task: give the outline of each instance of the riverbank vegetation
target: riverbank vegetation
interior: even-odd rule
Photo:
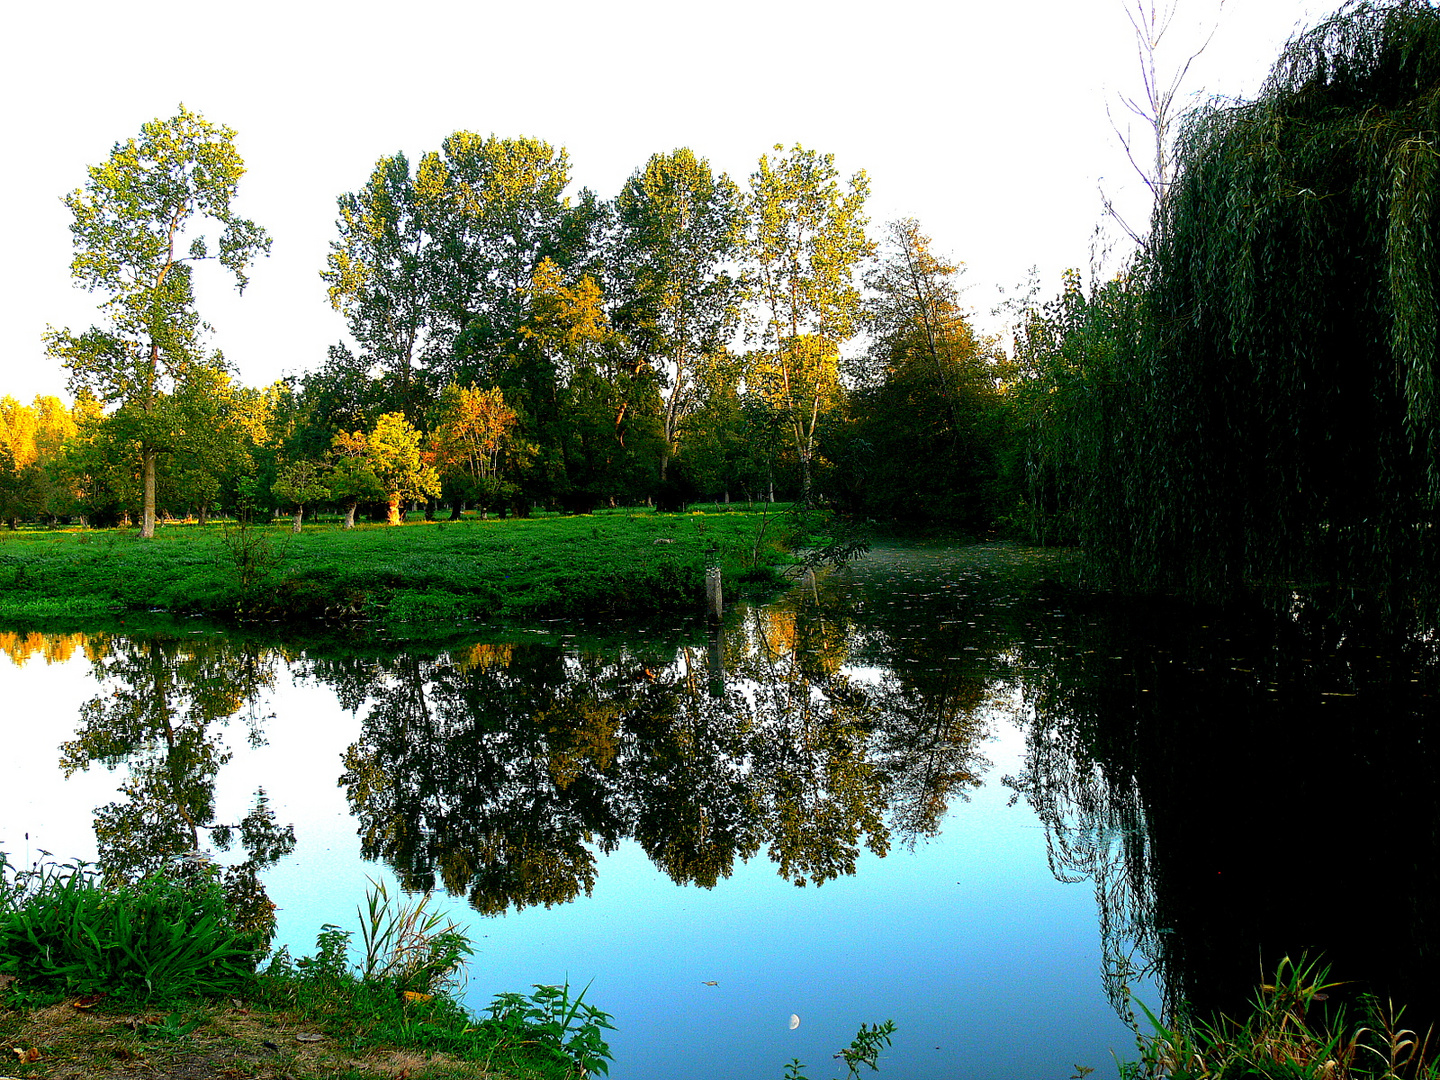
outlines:
[[[1432,128],[1440,75],[1440,14],[1430,3],[1352,3],[1289,43],[1255,101],[1211,103],[1188,116],[1175,149],[1175,176],[1158,202],[1146,245],[1117,279],[1086,285],[1074,277],[1057,301],[1028,314],[1015,347],[1034,528],[1050,539],[1079,543],[1098,578],[1127,588],[1223,598],[1252,587],[1307,588],[1318,584],[1376,597],[1394,613],[1434,608],[1437,561],[1437,368],[1436,159]]]
[[[1247,1077],[1259,1080],[1432,1080],[1440,1074],[1432,1030],[1417,1032],[1404,1025],[1403,1008],[1362,995],[1349,1009],[1339,1002],[1346,988],[1340,983],[1327,982],[1330,973],[1321,961],[1285,958],[1278,964],[1274,978],[1257,989],[1250,1012],[1234,1019],[1186,1017],[1164,1024],[1142,1007],[1152,1032],[1139,1037],[1140,1060],[1122,1066],[1121,1075],[1129,1080],[1214,1080]]]
[[[406,637],[482,621],[700,611],[707,565],[719,566],[729,586],[776,581],[774,567],[789,560],[783,549],[828,541],[809,530],[824,523],[765,505],[761,510],[659,515],[647,509],[583,516],[548,515],[502,521],[414,522],[400,529],[306,525],[301,533],[242,521],[162,528],[150,544],[129,543],[125,530],[20,530],[0,540],[0,619],[10,625],[77,625],[156,611],[258,621],[379,626]]]
[[[255,879],[199,861],[177,863],[131,882],[108,879],[81,864],[15,869],[0,858],[0,1040],[18,1076],[92,1077],[136,1075],[294,1077],[334,1076],[560,1078],[605,1074],[611,1055],[603,1037],[611,1018],[565,986],[535,986],[533,994],[502,993],[482,1018],[471,1015],[454,998],[471,945],[458,927],[427,910],[427,899],[397,903],[381,885],[371,889],[359,915],[363,957],[350,962],[352,932],[328,924],[319,932],[315,955],[292,960],[284,948],[266,959],[275,925],[272,907]]]

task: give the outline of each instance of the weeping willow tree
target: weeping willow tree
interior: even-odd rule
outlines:
[[[1434,596],[1440,414],[1436,385],[1440,354],[1440,228],[1440,10],[1421,0],[1353,3],[1289,43],[1254,102],[1214,104],[1190,116],[1177,145],[1178,177],[1156,213],[1151,235],[1140,394],[1146,401],[1151,452],[1131,467],[1142,471],[1149,496],[1131,522],[1094,530],[1088,542],[1118,577],[1215,596],[1253,585],[1313,583],[1380,590],[1393,605]]]

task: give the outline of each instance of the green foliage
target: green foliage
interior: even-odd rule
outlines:
[[[847,1068],[846,1080],[855,1080],[861,1075],[860,1068],[863,1064],[872,1071],[878,1071],[878,1058],[881,1051],[892,1045],[892,1037],[897,1027],[891,1019],[873,1026],[862,1023],[850,1045],[835,1055]],[[787,1064],[784,1080],[806,1080],[805,1067],[797,1058]]]
[[[203,1021],[201,1017],[194,1017],[187,1020],[183,1012],[173,1012],[155,1021],[137,1024],[136,1031],[142,1038],[174,1041],[185,1037],[198,1028]]]
[[[171,997],[184,994],[235,992],[252,980],[256,960],[268,941],[239,929],[216,870],[198,869],[188,873],[153,874],[136,882],[108,885],[83,864],[42,864],[30,870],[15,870],[0,854],[0,969],[28,987],[78,992],[102,991],[127,997]]]
[[[750,180],[748,258],[761,313],[761,351],[754,356],[748,378],[783,418],[801,467],[801,500],[808,500],[819,417],[837,404],[839,385],[839,346],[857,331],[862,302],[853,278],[856,265],[873,250],[865,234],[864,204],[868,194],[868,179],[862,170],[850,178],[847,191],[841,190],[832,155],[822,155],[797,145],[787,153],[778,143],[774,162],[764,154]]]
[[[1101,576],[1121,585],[1222,597],[1246,588],[1311,583],[1380,591],[1393,611],[1433,605],[1439,555],[1433,530],[1440,490],[1440,409],[1434,390],[1440,355],[1436,326],[1437,120],[1440,108],[1440,10],[1416,0],[1358,0],[1289,43],[1254,102],[1215,102],[1188,117],[1176,148],[1177,173],[1157,211],[1147,252],[1119,281],[1092,288],[1087,297],[1070,281],[1062,298],[1022,328],[1030,507],[1036,534],[1078,539]]]
[[[533,1046],[551,1052],[556,1058],[573,1063],[582,1076],[589,1074],[608,1075],[609,1062],[614,1059],[602,1032],[614,1029],[611,1015],[584,1001],[589,984],[572,1001],[568,980],[562,985],[536,985],[530,996],[512,992],[499,994],[490,1005],[491,1019],[503,1043],[508,1042],[518,1046]]]
[[[699,405],[699,376],[708,359],[724,349],[739,320],[740,282],[724,268],[739,250],[743,220],[740,191],[727,175],[714,176],[707,161],[686,148],[667,155],[654,154],[644,168],[631,176],[615,199],[614,322],[631,347],[656,368],[664,367],[670,389],[664,404],[664,435],[667,456],[674,453],[681,422]]]
[[[878,518],[945,523],[978,532],[986,531],[1009,509],[1015,495],[1003,479],[1010,441],[1012,405],[1001,385],[1011,370],[995,341],[978,339],[966,318],[954,280],[961,268],[935,255],[914,218],[888,224],[882,260],[865,277],[873,292],[866,309],[872,343],[855,373],[860,385],[848,397],[844,419],[825,426],[821,448],[827,463],[822,488],[839,505],[852,512]]]
[[[1174,1080],[1302,1080],[1433,1080],[1440,1072],[1429,1037],[1402,1026],[1400,1012],[1370,996],[1361,998],[1361,1018],[1351,1021],[1343,1005],[1331,1005],[1327,999],[1341,984],[1327,982],[1328,968],[1316,960],[1284,958],[1277,966],[1275,982],[1259,987],[1251,1012],[1240,1020],[1183,1017],[1167,1025],[1141,1005],[1154,1033],[1139,1037],[1140,1060],[1121,1066],[1123,1080],[1148,1080],[1165,1076]]]
[[[607,1073],[612,1055],[602,1033],[613,1028],[610,1015],[585,1001],[585,991],[571,999],[569,986],[535,986],[533,994],[505,993],[494,998],[488,1019],[476,1019],[455,1001],[456,975],[472,950],[464,932],[426,909],[429,893],[414,903],[398,904],[383,885],[372,882],[364,906],[358,910],[365,956],[357,968],[349,965],[350,932],[328,923],[318,934],[315,955],[292,961],[287,949],[279,950],[262,973],[258,988],[263,997],[321,1011],[348,1024],[344,1036],[355,1046],[389,1043],[446,1052],[463,1060],[482,1061],[516,1075],[560,1079]]]
[[[463,968],[464,959],[472,950],[464,934],[457,925],[437,912],[427,910],[430,893],[411,903],[396,903],[384,883],[372,881],[366,895],[366,907],[359,911],[364,954],[360,969],[361,979],[377,979],[393,983],[399,990],[426,993],[453,987]]]
[[[101,305],[109,325],[74,335],[67,329],[46,332],[47,350],[69,370],[74,391],[92,391],[103,403],[116,405],[132,433],[143,475],[144,537],[153,537],[157,455],[177,449],[184,423],[169,395],[195,372],[221,369],[220,358],[206,355],[198,340],[202,324],[195,310],[191,270],[196,263],[216,258],[244,289],[249,262],[269,248],[269,239],[257,225],[234,214],[230,206],[245,168],[234,146],[234,130],[210,124],[182,105],[174,117],[142,124],[141,137],[115,145],[106,163],[90,168],[86,187],[67,196],[75,251],[71,274],[88,288],[108,295]],[[222,229],[213,240],[189,231],[207,218]],[[177,252],[176,244],[188,240],[188,254]]]
[[[1025,307],[1015,333],[1013,413],[1019,456],[1011,475],[1024,501],[1015,525],[1035,543],[1079,543],[1091,565],[1119,584],[1132,584],[1157,546],[1152,520],[1159,495],[1154,489],[1153,464],[1165,449],[1155,441],[1145,388],[1145,356],[1140,347],[1147,309],[1142,275],[1137,272],[1085,290],[1076,271],[1065,274],[1062,293],[1041,307]]]

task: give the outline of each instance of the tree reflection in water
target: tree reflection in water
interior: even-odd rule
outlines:
[[[225,851],[238,842],[246,858],[224,872],[225,885],[241,913],[242,923],[267,935],[274,931],[273,910],[257,875],[294,850],[294,827],[277,823],[262,787],[256,790],[253,807],[236,823],[216,820],[215,783],[220,768],[232,757],[223,740],[229,719],[243,713],[251,746],[263,743],[262,718],[253,709],[261,693],[274,684],[274,651],[221,637],[139,637],[87,635],[83,643],[101,691],[82,706],[75,736],[60,747],[61,764],[67,777],[98,762],[110,769],[127,767],[117,800],[94,810],[99,869],[114,880],[136,880],[202,854],[206,840]]]
[[[715,649],[685,644],[665,654],[628,644],[570,650],[543,644],[480,645],[430,658],[406,654],[374,662],[361,737],[346,752],[343,783],[358,822],[365,856],[390,861],[408,888],[445,887],[485,913],[568,902],[595,885],[596,857],[629,836],[676,882],[711,887],[764,848],[784,878],[803,886],[854,873],[862,847],[883,856],[894,828],[908,839],[934,833],[948,800],[978,782],[984,680],[958,680],[953,663],[938,671],[915,665],[903,678],[880,664],[873,625],[867,666],[855,666],[852,647],[862,633],[844,588],[798,589],[777,604],[744,608],[727,626],[719,647],[724,686],[714,685]],[[357,685],[353,668],[317,661],[313,676],[342,688]]]
[[[91,644],[103,689],[83,710],[79,732],[62,750],[66,769],[128,765],[120,799],[96,811],[102,861],[117,874],[136,875],[211,842],[220,847],[238,838],[252,867],[267,866],[294,846],[293,831],[276,823],[260,791],[253,811],[237,824],[215,820],[215,776],[229,755],[222,735],[229,718],[244,714],[252,742],[263,737],[255,706],[283,661],[295,678],[327,685],[345,709],[361,714],[361,734],[345,752],[340,780],[355,816],[364,857],[388,861],[408,889],[446,888],[484,913],[567,902],[595,887],[598,856],[632,838],[673,881],[710,888],[763,851],[796,885],[819,885],[855,871],[861,855],[936,834],[949,804],[967,796],[989,764],[979,751],[997,700],[1008,698],[1016,676],[1002,657],[1015,647],[1021,615],[986,616],[992,606],[1005,611],[1013,587],[967,563],[944,572],[854,573],[797,588],[773,604],[740,606],[710,639],[632,635],[578,646],[525,640],[406,652],[310,643],[283,652],[237,638],[96,637]]]
[[[631,837],[673,881],[712,887],[763,850],[787,881],[819,885],[855,870],[862,853],[936,834],[948,806],[979,783],[990,717],[1018,709],[1026,716],[1027,763],[1009,782],[1041,815],[1056,876],[1095,882],[1109,994],[1124,1014],[1126,988],[1149,969],[1171,1003],[1237,1010],[1281,956],[1322,948],[1340,976],[1440,1018],[1440,995],[1426,978],[1440,941],[1440,734],[1432,729],[1437,666],[1434,635],[1385,633],[1360,610],[1343,617],[1297,600],[1278,617],[1097,600],[1047,586],[1046,555],[987,545],[971,549],[889,551],[818,587],[798,589],[773,604],[737,608],[716,639],[631,637],[581,646],[518,641],[399,653],[309,643],[283,652],[236,638],[0,635],[12,656],[87,651],[102,685],[61,754],[65,769],[128,766],[118,799],[95,811],[101,863],[113,875],[136,876],[205,845],[239,842],[252,872],[281,858],[295,843],[257,791],[255,808],[238,823],[216,820],[215,777],[227,758],[225,726],[240,715],[253,742],[264,734],[255,708],[282,664],[331,688],[344,708],[364,714],[340,776],[367,857],[389,861],[408,889],[443,887],[487,913],[568,902],[595,886],[598,856]]]
[[[1437,665],[1433,634],[1394,632],[1362,610],[1345,612],[1295,596],[1277,617],[1262,611],[1206,612],[1165,604],[1094,604],[1080,611],[1073,646],[1029,667],[1024,676],[1030,721],[1026,772],[1011,781],[1035,806],[1048,829],[1056,874],[1096,881],[1111,996],[1121,1005],[1127,980],[1146,966],[1158,976],[1167,1009],[1183,1001],[1198,1012],[1242,1010],[1262,978],[1285,956],[1322,953],[1351,993],[1370,992],[1411,1005],[1411,1024],[1440,1019],[1440,999],[1428,974],[1440,943],[1440,788],[1433,716]]]

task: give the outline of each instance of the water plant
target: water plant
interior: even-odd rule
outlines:
[[[893,1019],[872,1026],[862,1023],[850,1045],[833,1055],[847,1067],[846,1080],[855,1080],[861,1075],[860,1068],[863,1064],[872,1071],[878,1071],[878,1059],[880,1051],[892,1045],[892,1037],[896,1029]],[[807,1067],[796,1058],[787,1064],[783,1080],[808,1080],[803,1070]]]
[[[552,1052],[558,1059],[572,1061],[581,1076],[592,1074],[608,1075],[609,1064],[613,1056],[602,1034],[604,1030],[613,1030],[612,1016],[584,1001],[589,983],[572,1000],[568,980],[562,985],[536,985],[531,994],[503,993],[495,998],[490,1007],[491,1019],[502,1039],[518,1046],[531,1046]]]
[[[365,955],[360,970],[361,979],[393,982],[401,992],[430,993],[440,989],[453,990],[463,974],[464,960],[473,951],[461,928],[438,912],[427,910],[431,894],[424,894],[416,901],[404,903],[392,899],[385,884],[372,879],[364,908],[358,909]]]

